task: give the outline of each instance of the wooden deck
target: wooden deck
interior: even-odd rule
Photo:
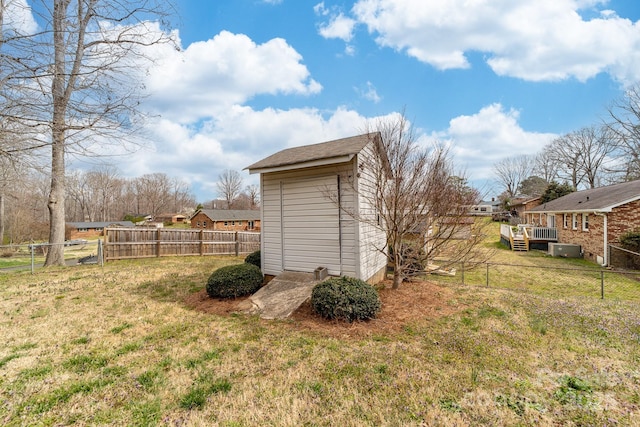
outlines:
[[[531,225],[521,224],[517,226],[511,226],[507,224],[501,224],[500,231],[501,235],[501,239],[508,243],[510,247],[513,251],[520,251],[524,252],[529,251],[532,246],[539,246],[546,245],[550,242],[557,242],[557,231],[555,228],[541,227],[536,227]]]

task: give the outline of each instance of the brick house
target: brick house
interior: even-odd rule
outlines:
[[[260,210],[233,210],[211,209],[200,209],[193,214],[190,219],[191,228],[224,231],[260,231]]]
[[[640,228],[640,180],[575,192],[543,204],[527,211],[527,221],[532,224],[539,224],[544,227],[556,228],[558,243],[579,244],[585,258],[596,262],[602,265],[608,265],[608,245],[618,243],[620,238],[624,233]]]
[[[523,198],[516,198],[511,201],[510,205],[512,212],[515,211],[516,216],[521,218],[525,218],[526,212],[538,206],[542,203],[541,197],[525,197]]]
[[[112,227],[132,228],[136,226],[130,221],[113,221],[109,222],[66,222],[65,239],[82,239],[99,237],[103,235],[104,228]]]

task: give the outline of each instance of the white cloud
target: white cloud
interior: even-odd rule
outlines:
[[[319,28],[319,34],[325,38],[336,38],[348,42],[353,38],[353,30],[356,22],[354,20],[343,15],[343,13],[340,13],[332,17],[328,23],[321,24]]]
[[[362,87],[356,88],[356,92],[363,98],[367,100],[371,101],[375,103],[379,103],[382,99],[379,95],[374,85],[369,81]]]
[[[121,160],[118,165],[126,176],[138,176],[160,170],[170,176],[178,177],[191,184],[201,202],[216,197],[215,183],[219,174],[226,168],[240,171],[245,183],[257,183],[257,177],[251,176],[243,169],[253,163],[284,148],[320,142],[362,133],[366,127],[366,119],[354,111],[340,108],[325,115],[317,109],[302,109],[280,110],[269,108],[262,110],[256,110],[246,106],[236,105],[196,126],[177,122],[162,118],[149,125],[149,139],[152,143],[135,155]]]
[[[28,5],[26,0],[8,0],[4,6],[5,7],[2,26],[0,31],[4,32],[9,30],[17,32],[21,34],[34,34],[38,30],[38,26],[34,17],[30,6]]]
[[[359,0],[351,9],[357,21],[366,25],[370,33],[374,33],[378,44],[399,50],[439,69],[466,68],[470,66],[465,54],[475,51],[487,54],[487,62],[496,74],[534,81],[551,81],[572,78],[584,81],[602,72],[609,72],[617,80],[627,83],[640,80],[640,23],[621,18],[607,9],[603,9],[597,18],[586,20],[581,17],[580,11],[589,8],[596,8],[606,2],[595,0],[504,0],[482,1],[452,0],[445,2],[425,2],[421,0]]]
[[[548,133],[529,132],[523,129],[518,122],[520,113],[515,110],[504,111],[502,104],[495,103],[485,107],[475,114],[459,116],[451,120],[447,130],[434,136],[449,142],[456,165],[466,170],[470,178],[474,180],[483,180],[494,179],[492,167],[499,159],[524,154],[536,154],[548,143],[559,135]]]
[[[274,5],[278,5],[282,3],[284,1],[282,0],[263,0],[264,3]]]
[[[317,4],[313,7],[313,9],[316,15],[322,16],[326,16],[329,14],[329,10],[325,7],[324,1]]]
[[[233,105],[241,104],[257,94],[285,94],[308,95],[320,92],[322,86],[310,77],[308,69],[301,62],[303,57],[284,40],[279,38],[272,39],[262,44],[256,44],[247,36],[223,31],[210,40],[191,44],[183,51],[177,50],[166,44],[159,54],[157,66],[153,68],[147,81],[147,88],[152,95],[150,101],[156,111],[182,122],[189,122],[205,117],[209,117]]]

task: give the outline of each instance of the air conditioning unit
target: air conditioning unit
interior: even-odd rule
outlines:
[[[581,246],[575,244],[553,243],[548,243],[548,251],[549,255],[554,256],[558,256],[570,258],[582,258]]]

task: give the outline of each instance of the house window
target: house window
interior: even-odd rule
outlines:
[[[224,221],[224,226],[228,226],[228,221]]]
[[[573,230],[577,230],[578,226],[577,214],[573,213],[575,214],[572,214],[572,228]]]
[[[235,221],[236,220],[232,221],[232,226],[235,226]]]
[[[200,227],[201,225],[200,221],[197,222],[197,227]]]
[[[203,228],[206,228],[207,226],[207,222],[205,221],[203,221]]]
[[[569,217],[567,213],[563,214],[563,228],[568,228]]]
[[[584,231],[588,231],[589,229],[589,215],[587,214],[582,214],[582,230]]]
[[[252,230],[254,229],[254,221],[250,220],[248,221],[247,222],[247,229]]]

